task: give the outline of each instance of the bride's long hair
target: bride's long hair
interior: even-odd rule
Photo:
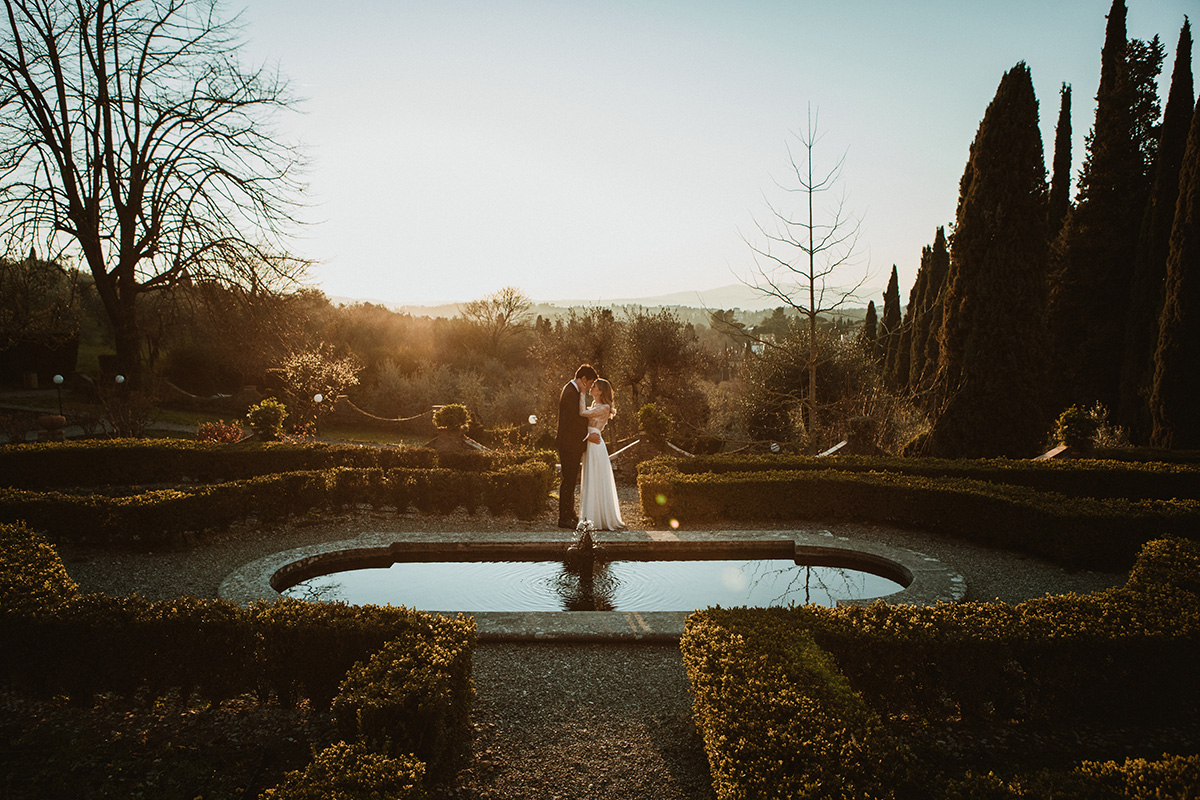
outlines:
[[[600,397],[599,402],[609,406],[610,410],[609,414],[610,418],[615,417],[616,413],[612,386],[606,379],[598,378],[594,384],[600,388]]]

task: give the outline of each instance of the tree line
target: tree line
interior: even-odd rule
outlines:
[[[941,226],[925,250],[902,316],[894,267],[880,319],[872,303],[861,336],[879,364],[890,390],[907,395],[930,419],[930,430],[909,446],[910,452],[950,456],[1028,455],[1042,445],[1053,418],[1068,407],[1100,409],[1137,444],[1190,449],[1200,448],[1200,416],[1197,401],[1200,338],[1197,280],[1200,269],[1200,112],[1193,89],[1190,22],[1183,18],[1165,110],[1155,88],[1166,54],[1157,36],[1145,41],[1127,37],[1125,0],[1114,0],[1108,16],[1094,124],[1086,139],[1086,154],[1070,201],[1071,87],[1063,85],[1049,182],[1038,123],[1038,107],[1028,66],[1020,62],[1004,75],[971,144],[951,233]]]
[[[1125,0],[1114,0],[1108,16],[1094,122],[1072,199],[1070,86],[1062,87],[1051,174],[1047,173],[1030,70],[1021,62],[1004,75],[971,145],[953,225],[936,227],[902,311],[895,267],[879,314],[872,303],[861,327],[847,327],[843,306],[854,290],[821,294],[833,269],[851,262],[859,224],[838,210],[831,225],[773,209],[776,227],[762,227],[766,246],[751,245],[756,260],[787,268],[807,291],[801,295],[760,269],[750,282],[782,305],[759,319],[717,308],[701,323],[670,309],[572,309],[555,318],[532,316],[530,301],[514,286],[464,304],[457,316],[426,319],[367,303],[340,307],[299,283],[306,264],[287,255],[301,154],[273,137],[271,121],[291,99],[278,74],[240,65],[236,32],[209,0],[181,0],[169,4],[5,0],[6,20],[0,27],[0,191],[3,297],[0,332],[8,346],[40,338],[60,347],[74,326],[114,351],[111,364],[137,387],[160,376],[197,395],[229,391],[251,383],[271,392],[281,377],[337,366],[337,384],[364,410],[387,419],[415,416],[440,403],[462,402],[484,426],[550,424],[558,389],[579,362],[590,362],[617,385],[621,417],[653,401],[675,420],[674,436],[699,449],[716,443],[783,443],[812,453],[845,438],[890,451],[950,456],[1031,455],[1044,445],[1055,416],[1071,405],[1106,409],[1136,444],[1200,448],[1200,415],[1195,414],[1197,213],[1200,184],[1200,135],[1191,70],[1191,33],[1184,18],[1165,109],[1155,91],[1166,53],[1160,41],[1128,38]],[[807,196],[829,189],[839,170],[813,173],[814,122],[811,113],[794,178]]]

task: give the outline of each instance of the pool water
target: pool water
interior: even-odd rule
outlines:
[[[283,595],[301,599],[359,604],[392,604],[434,611],[471,612],[644,611],[685,611],[712,606],[786,606],[813,603],[831,607],[841,600],[881,597],[904,589],[900,583],[860,570],[798,564],[790,559],[751,559],[747,560],[697,560],[601,561],[590,567],[569,566],[562,561],[501,561],[395,562],[390,567],[352,569],[309,578],[281,591]]]

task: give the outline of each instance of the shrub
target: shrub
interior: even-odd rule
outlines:
[[[213,442],[227,444],[238,443],[244,434],[241,426],[231,422],[227,423],[223,419],[215,422],[203,422],[199,424],[196,436],[196,441],[203,442]]]
[[[467,408],[460,404],[448,404],[437,408],[432,416],[435,427],[448,430],[459,430],[468,424],[470,418]]]
[[[263,797],[267,800],[423,800],[426,796],[423,786],[424,765],[417,759],[406,755],[392,757],[372,752],[361,743],[337,742],[316,755],[311,763],[303,770],[289,773],[277,787],[265,790]]]
[[[1055,438],[1060,444],[1086,451],[1091,449],[1098,427],[1096,420],[1086,411],[1076,406],[1071,406],[1058,417],[1055,428]]]
[[[1010,798],[1047,797],[1067,799],[1187,797],[1197,784],[1200,756],[1164,757],[1161,761],[1090,762],[1022,775],[1021,764],[998,764],[1004,774],[954,774],[955,765],[939,759],[921,761],[905,736],[935,726],[998,726],[998,733],[1014,725],[1032,724],[1071,733],[1083,722],[1121,726],[1191,724],[1200,702],[1194,678],[1195,643],[1200,632],[1200,598],[1191,590],[1200,571],[1200,546],[1175,539],[1146,546],[1127,587],[1091,595],[1048,596],[1013,606],[1000,603],[970,603],[917,607],[888,605],[754,609],[710,609],[690,615],[681,646],[718,798],[848,797]]]
[[[21,523],[0,525],[0,613],[36,615],[48,612],[78,597],[78,586],[69,576],[56,550],[42,535],[31,530]]]
[[[786,624],[786,620],[743,612],[709,611],[691,615],[681,643],[686,671],[695,697],[695,716],[706,748],[715,792],[719,798],[747,798],[884,797],[903,786],[906,755],[886,733],[879,717],[871,711],[809,635]]]
[[[283,425],[288,413],[285,405],[273,398],[267,398],[249,408],[246,418],[247,423],[261,441],[276,441],[281,438],[283,431]]]
[[[367,743],[373,750],[394,754],[412,753],[426,762],[432,775],[443,778],[451,776],[469,749],[470,737],[469,708],[474,693],[471,681],[472,650],[474,643],[474,622],[449,622],[459,636],[440,635],[436,629],[408,628],[365,661],[350,668],[331,707],[343,736]]]
[[[671,426],[671,419],[654,404],[650,403],[642,406],[637,415],[640,430],[644,433],[649,442],[661,446],[666,442]]]

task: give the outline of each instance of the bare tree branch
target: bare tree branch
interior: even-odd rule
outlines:
[[[300,153],[277,139],[270,121],[293,101],[283,80],[262,69],[245,72],[237,62],[238,26],[219,17],[216,0],[5,0],[0,46],[0,248],[22,252],[35,242],[53,258],[77,255],[89,268],[115,333],[119,360],[134,377],[140,368],[137,295],[167,289],[183,281],[209,280],[232,285],[288,285],[302,275],[308,264],[287,254],[287,238],[296,222]]]
[[[787,146],[791,176],[796,185],[775,184],[787,193],[798,195],[802,202],[798,215],[767,202],[771,225],[754,220],[763,244],[756,244],[742,236],[755,257],[749,278],[741,281],[764,296],[776,299],[807,320],[809,347],[808,359],[809,379],[806,405],[808,426],[815,427],[818,417],[816,370],[821,360],[816,333],[818,318],[858,299],[858,293],[870,275],[865,270],[850,287],[832,285],[830,281],[857,266],[857,253],[862,221],[848,213],[844,191],[821,217],[816,216],[815,198],[835,189],[840,182],[846,154],[842,155],[831,168],[814,176],[814,151],[821,138],[816,116],[810,106],[806,130],[794,135],[803,151],[798,160],[791,144]]]

